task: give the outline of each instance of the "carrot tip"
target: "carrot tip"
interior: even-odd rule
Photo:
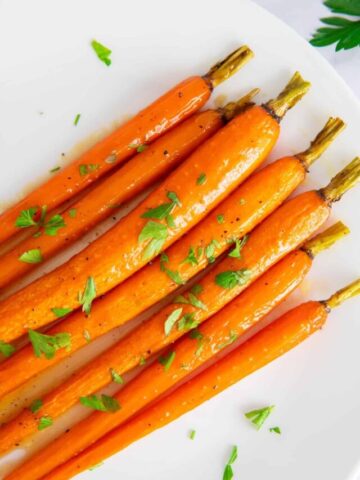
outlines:
[[[260,88],[254,88],[245,95],[235,102],[231,102],[227,103],[224,107],[220,108],[220,110],[224,118],[227,123],[229,121],[243,111],[252,104],[252,99],[260,92]]]
[[[252,51],[248,46],[244,45],[239,48],[233,52],[224,59],[215,64],[204,76],[205,79],[208,80],[213,88],[217,86],[229,78],[234,74],[248,62],[254,55]]]
[[[351,298],[360,294],[360,278],[350,284],[341,289],[335,293],[326,300],[324,302],[328,308],[333,309],[341,304],[345,301]]]
[[[284,117],[288,110],[294,107],[302,98],[307,92],[311,86],[310,82],[304,80],[299,72],[295,72],[295,73],[285,87],[280,93],[277,98],[270,100],[263,106],[279,121]]]
[[[314,139],[310,144],[309,148],[302,152],[296,155],[304,164],[306,168],[314,163],[325,151],[332,143],[335,139],[346,126],[343,120],[339,118],[330,117],[323,128]]]
[[[358,183],[360,179],[360,157],[357,157],[351,162],[343,169],[331,179],[330,183],[319,191],[324,198],[330,203],[340,200],[343,195],[350,189]]]
[[[350,233],[349,229],[343,222],[339,221],[311,239],[305,242],[302,248],[311,258],[315,257],[319,253],[329,248],[338,241],[342,238]]]

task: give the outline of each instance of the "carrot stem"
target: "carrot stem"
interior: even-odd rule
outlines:
[[[304,80],[299,72],[296,72],[285,87],[277,97],[267,102],[264,106],[270,113],[280,121],[284,117],[288,110],[294,107],[298,102],[307,92],[311,86],[310,82]]]
[[[223,107],[219,109],[222,113],[224,119],[227,122],[242,112],[248,107],[252,105],[252,99],[260,92],[260,88],[254,88],[249,92],[237,101],[228,103]]]
[[[355,296],[360,294],[360,278],[350,284],[341,289],[332,295],[326,300],[324,302],[329,309],[332,309],[337,307],[347,300]]]
[[[307,168],[308,167],[313,164],[324,152],[345,127],[346,126],[343,120],[339,118],[330,117],[324,127],[310,144],[310,146],[304,151],[296,155],[304,164]]]
[[[320,190],[320,192],[328,202],[328,203],[332,203],[340,200],[344,193],[345,193],[359,182],[360,176],[360,157],[356,157],[356,158],[336,175],[333,177],[328,185]]]
[[[210,70],[202,77],[208,81],[209,81],[210,85],[214,88],[226,80],[230,77],[246,64],[254,55],[252,51],[248,46],[244,45],[237,49],[226,57],[226,58],[218,62],[210,68]]]
[[[302,248],[311,258],[315,257],[319,253],[331,247],[335,243],[343,237],[349,234],[350,232],[349,228],[343,223],[339,221],[327,229],[306,242],[305,243]]]

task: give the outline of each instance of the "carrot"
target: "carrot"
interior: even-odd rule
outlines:
[[[287,295],[303,276],[303,272],[308,270],[311,262],[306,253],[303,254],[304,260],[297,261],[297,252],[293,252],[270,270],[239,297],[201,326],[201,330],[194,330],[190,335],[179,340],[168,353],[144,370],[113,397],[121,408],[114,412],[96,412],[74,426],[25,463],[23,467],[15,471],[22,480],[34,480],[40,478],[58,466],[80,453],[116,427],[122,424],[150,403],[196,370],[239,338],[248,328],[253,326],[276,306]],[[48,413],[42,407],[37,415],[48,417]],[[268,347],[271,351],[271,342]]]
[[[321,154],[342,129],[344,125],[340,119],[330,119],[308,149],[301,153],[281,159],[267,166],[252,176],[184,237],[165,252],[169,260],[167,266],[169,270],[178,273],[184,283],[206,266],[208,260],[204,254],[197,256],[193,262],[184,262],[190,251],[197,252],[199,247],[203,248],[211,244],[214,248],[212,254],[215,259],[229,247],[229,240],[243,236],[254,228],[262,220],[279,206],[282,202],[303,180],[307,169]],[[6,362],[0,365],[0,397],[5,395],[38,373],[57,363],[63,358],[86,344],[85,331],[92,340],[115,327],[123,324],[177,288],[177,284],[160,269],[161,263],[159,259],[138,272],[94,304],[90,317],[86,317],[83,313],[79,311],[68,317],[47,332],[50,336],[66,331],[71,337],[71,351],[64,349],[58,350],[52,359],[34,357],[32,347],[28,346],[24,348]]]
[[[25,240],[0,257],[0,288],[4,287],[11,282],[30,271],[78,239],[98,223],[110,215],[125,202],[133,197],[167,174],[184,160],[192,151],[223,126],[230,113],[225,106],[226,118],[222,109],[216,110],[209,110],[195,114],[190,118],[158,139],[146,149],[134,157],[116,172],[61,214],[65,225],[53,236],[45,235],[42,228],[42,236],[35,238],[31,237]],[[41,252],[41,263],[27,263],[21,260],[22,254],[35,249]]]
[[[82,452],[43,477],[42,480],[67,480],[87,469],[100,463],[139,439],[164,426],[190,411],[257,370],[289,351],[323,326],[330,311],[345,300],[360,293],[360,279],[333,296],[325,302],[310,301],[297,306],[282,316],[224,358],[181,386],[164,398],[131,419],[119,428],[113,430],[103,438]]]
[[[39,418],[43,416],[55,419],[76,403],[81,396],[89,395],[103,387],[111,381],[110,371],[115,371],[120,375],[137,366],[141,359],[146,359],[172,343],[187,332],[190,327],[180,329],[181,320],[179,315],[178,328],[174,327],[168,334],[164,333],[164,326],[171,313],[178,311],[178,306],[170,305],[124,337],[112,348],[88,364],[66,382],[62,384],[42,399],[42,408],[36,416],[27,408],[18,416],[0,429],[0,453],[7,451],[28,436],[36,432],[38,428]],[[211,321],[225,331],[224,337],[228,337],[230,331],[233,339],[242,334],[261,318],[267,312],[276,305],[298,285],[311,267],[311,259],[322,250],[329,247],[340,238],[348,233],[348,229],[340,222],[305,244],[301,249],[289,254],[260,278],[239,297],[213,317]],[[203,304],[207,306],[208,311],[200,310],[195,320],[198,326],[226,304],[219,301],[215,309],[211,308],[216,299],[208,299],[206,293],[210,287],[214,277],[210,274],[201,281],[204,292],[202,299]],[[219,344],[228,344],[229,338],[220,337]],[[252,317],[252,311],[261,312]],[[229,318],[225,323],[223,317]],[[257,306],[262,304],[262,310]],[[276,283],[275,294],[273,290]],[[230,311],[234,313],[232,317]]]
[[[2,226],[0,233],[0,242],[4,241],[19,231],[16,221],[21,211],[33,208],[39,209],[46,204],[50,211],[69,199],[109,171],[118,166],[134,154],[139,146],[147,144],[155,139],[202,107],[210,96],[213,88],[239,70],[253,55],[252,51],[246,46],[242,46],[212,68],[203,76],[193,76],[178,84],[127,122],[101,141],[80,157],[0,216],[0,222]]]
[[[266,157],[277,140],[279,132],[278,117],[300,99],[309,88],[309,84],[301,79],[299,73],[295,75],[281,96],[281,101],[271,101],[265,106],[252,106],[237,116],[200,147],[168,177],[141,203],[109,231],[66,263],[0,303],[0,341],[10,342],[25,333],[29,329],[36,329],[54,320],[53,308],[77,309],[82,303],[84,311],[89,314],[92,300],[96,297],[102,295],[133,274],[175,241],[199,221],[245,179]]]

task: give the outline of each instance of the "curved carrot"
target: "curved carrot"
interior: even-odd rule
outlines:
[[[221,62],[212,67],[206,75],[190,77],[174,87],[104,139],[99,142],[84,154],[0,216],[0,222],[2,226],[0,233],[0,243],[9,238],[20,230],[15,224],[20,212],[31,208],[40,208],[45,205],[51,210],[69,199],[109,171],[122,163],[134,154],[139,146],[149,143],[175,125],[189,116],[204,105],[210,96],[213,88],[241,68],[253,55],[250,49],[246,46],[242,46]]]
[[[78,239],[98,223],[110,215],[123,203],[141,192],[173,169],[202,143],[224,125],[223,112],[219,109],[197,113],[155,141],[146,149],[134,157],[112,175],[65,211],[61,213],[65,226],[57,231],[56,235],[50,236],[43,233],[40,237],[35,238],[31,237],[25,240],[0,257],[0,289],[42,263],[27,263],[21,260],[21,256],[26,252],[37,248],[41,253],[41,261],[45,261]]]
[[[191,329],[173,327],[168,333],[164,333],[164,326],[171,313],[178,311],[179,305],[169,305],[140,326],[121,339],[117,344],[82,368],[66,381],[43,398],[41,410],[35,416],[30,410],[26,409],[14,419],[0,428],[0,453],[4,453],[38,430],[39,418],[44,416],[55,419],[77,403],[80,397],[90,395],[111,382],[110,371],[116,371],[120,376],[138,365],[141,359],[146,359],[171,344]],[[224,307],[231,299],[227,298],[225,302],[209,296],[214,276],[210,273],[201,280],[203,291],[201,301],[207,310],[193,308],[192,315],[197,309],[196,321],[197,327],[213,314],[224,308],[210,320],[215,326],[219,323],[224,333],[217,343],[225,345],[236,338],[250,328],[267,312],[274,306],[300,283],[311,266],[311,260],[315,254],[330,246],[348,232],[347,228],[340,222],[305,244],[302,249],[291,253],[264,275],[236,299],[233,291],[233,302]],[[268,265],[266,255],[259,253],[258,265],[251,265],[253,271],[258,270],[251,280],[257,279]],[[265,228],[254,232],[249,240],[249,245],[254,235],[264,235]],[[244,247],[243,255],[247,255]],[[229,320],[223,321],[223,316]],[[268,296],[270,300],[264,301]],[[263,305],[261,310],[259,305]]]
[[[343,122],[339,119],[330,119],[308,149],[301,153],[291,157],[286,157],[271,164],[254,174],[243,184],[220,204],[216,209],[166,252],[169,259],[167,266],[169,270],[178,272],[183,282],[187,281],[207,265],[208,260],[204,254],[196,258],[195,262],[184,262],[190,250],[194,252],[211,244],[215,248],[212,254],[215,259],[229,247],[229,241],[242,236],[249,232],[262,220],[279,206],[283,201],[303,180],[307,169],[321,154],[343,128]],[[5,363],[0,365],[0,397],[5,395],[38,373],[57,363],[63,358],[86,344],[85,330],[89,338],[94,339],[119,325],[123,324],[177,288],[177,284],[160,269],[160,260],[158,259],[131,277],[94,304],[90,317],[86,317],[83,313],[79,311],[68,317],[47,332],[50,336],[64,331],[71,335],[71,351],[64,349],[58,350],[52,359],[34,357],[32,346],[25,347]]]
[[[137,271],[161,251],[169,246],[199,221],[255,170],[266,157],[276,141],[279,133],[278,115],[269,102],[265,107],[253,106],[237,116],[200,147],[165,180],[139,205],[110,230],[66,263],[0,303],[0,341],[10,342],[22,335],[29,329],[36,329],[54,320],[53,308],[77,309],[81,304],[88,314],[91,306],[85,302],[86,285],[91,284],[92,298],[102,295]],[[297,73],[285,89],[278,110],[283,112],[285,102],[287,109],[296,103],[310,87]]]
[[[296,268],[303,266],[299,270],[308,271],[310,261],[296,261],[296,251],[288,256],[295,263],[293,273],[288,276],[289,264],[279,271],[279,264],[275,265],[278,276],[273,276],[268,272],[240,296],[200,327],[196,336],[190,335],[179,340],[171,349],[171,362],[164,365],[159,361],[152,364],[126,385],[114,396],[121,408],[113,413],[96,412],[72,427],[29,460],[15,473],[25,475],[17,478],[33,480],[41,478],[55,468],[83,451],[118,426],[121,425],[147,405],[180,382],[226,348],[244,332],[271,311],[291,290],[291,286],[298,283]],[[41,407],[39,416],[46,414]],[[268,347],[271,352],[271,342]],[[247,359],[251,365],[252,360]]]
[[[276,320],[234,351],[165,397],[101,439],[78,455],[44,476],[41,480],[67,480],[83,471],[96,465],[125,448],[137,440],[166,425],[210,399],[224,390],[282,355],[300,343],[323,326],[330,310],[338,305],[344,300],[360,293],[360,282],[359,280],[324,302],[307,302],[294,308]]]

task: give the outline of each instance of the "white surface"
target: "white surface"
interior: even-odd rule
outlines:
[[[324,17],[337,16],[322,4],[322,0],[256,0],[256,3],[264,7],[270,12],[274,14],[296,30],[301,35],[308,41],[311,37],[313,32],[319,27],[324,26],[319,19]],[[360,84],[359,80],[360,72],[360,48],[356,48],[346,51],[336,52],[334,45],[317,49],[331,64],[343,78],[352,89],[359,99],[360,97]]]
[[[113,0],[80,0],[2,1],[0,15],[1,80],[0,99],[0,156],[2,164],[0,180],[0,200],[4,202],[17,197],[24,188],[62,161],[60,154],[84,138],[135,111],[187,75],[204,72],[212,63],[242,42],[250,43],[257,57],[240,73],[217,90],[213,98],[224,93],[230,98],[237,97],[255,85],[262,88],[261,101],[278,92],[296,68],[314,84],[311,92],[284,121],[281,138],[272,158],[304,148],[330,115],[341,115],[348,123],[347,130],[320,162],[312,168],[306,188],[324,185],[334,173],[359,152],[358,135],[360,108],[347,88],[317,53],[283,24],[247,0],[229,0],[220,6],[215,0],[184,1],[177,5],[164,0],[120,2]],[[108,461],[100,469],[82,474],[81,479],[168,480],[219,480],[233,443],[239,445],[239,458],[234,468],[237,479],[301,480],[305,479],[350,480],[354,477],[359,458],[360,430],[360,378],[356,369],[360,362],[358,303],[354,300],[333,313],[326,328],[300,347],[171,425],[140,441]],[[312,272],[302,289],[286,305],[304,298],[323,298],[359,275],[360,262],[358,210],[360,191],[359,187],[334,207],[334,218],[342,218],[350,227],[353,235],[317,259]],[[261,432],[255,432],[242,416],[247,410],[274,403],[277,409]],[[93,37],[113,49],[112,66],[108,68],[98,61],[88,46]],[[283,432],[281,437],[269,433],[267,426],[279,425]],[[197,432],[196,440],[190,441],[186,435],[193,427]],[[73,127],[73,119],[79,111],[82,115],[77,127]]]

